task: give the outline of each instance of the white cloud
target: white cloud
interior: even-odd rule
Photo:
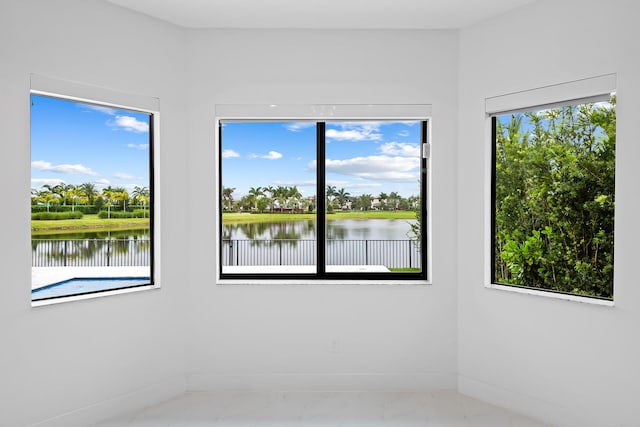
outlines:
[[[300,181],[275,181],[272,183],[276,185],[289,186],[315,186],[317,181],[313,180],[302,180]]]
[[[380,141],[383,135],[379,131],[381,124],[380,122],[342,122],[340,123],[332,123],[326,131],[326,138],[331,140],[346,141]],[[339,127],[341,129],[336,129],[335,127]]]
[[[311,128],[309,127],[313,127],[317,124],[314,122],[292,122],[294,123],[289,123],[285,125],[286,129],[292,132],[299,132],[304,129]]]
[[[397,135],[401,137],[407,137],[411,134],[408,131],[404,130],[399,132],[398,133]]]
[[[222,151],[222,157],[225,158],[235,158],[240,157],[240,154],[235,151],[231,149],[226,149]]]
[[[128,183],[126,184],[120,185],[120,184],[117,186],[122,186],[130,194],[134,191],[136,187],[143,187],[146,185],[144,184]]]
[[[118,179],[125,180],[131,180],[136,179],[136,177],[132,175],[126,173],[122,173],[118,172],[120,173],[115,173],[113,176]]]
[[[127,144],[127,147],[136,149],[143,150],[147,149],[149,146],[149,144]]]
[[[252,153],[247,156],[252,159],[258,158],[261,158],[271,160],[276,160],[282,158],[283,156],[282,154],[276,151],[271,150],[265,155],[259,155]]]
[[[419,144],[409,143],[390,142],[383,144],[379,147],[380,151],[384,154],[399,156],[410,157],[418,157],[420,154],[420,148]]]
[[[96,184],[96,186],[102,187],[111,185],[111,182],[107,179],[103,179],[105,178],[94,181],[94,184]]]
[[[420,164],[418,157],[398,157],[382,155],[382,156],[355,157],[350,159],[338,160],[327,159],[325,163],[326,172],[359,177],[367,180],[384,181],[409,182],[415,182],[419,177],[418,169]],[[310,168],[316,168],[315,161],[308,163]]]
[[[51,178],[52,179],[46,178],[32,178],[31,181],[31,186],[34,187],[47,185],[54,186],[59,184],[63,184],[67,183],[65,181],[61,179]]]
[[[98,105],[79,103],[78,102],[78,106],[90,110],[102,113],[113,116],[116,115],[116,109],[110,107]]]
[[[55,172],[69,174],[80,174],[92,176],[97,176],[98,174],[87,167],[83,165],[79,164],[64,164],[54,165],[49,162],[43,161],[34,161],[30,164],[32,168],[37,170]]]
[[[107,122],[110,126],[120,128],[126,131],[138,133],[145,133],[149,131],[149,127],[148,123],[137,120],[135,117],[127,116],[115,116],[115,120]]]
[[[274,160],[282,158],[283,156],[282,154],[276,151],[269,151],[267,155],[261,157],[263,158],[271,160]]]

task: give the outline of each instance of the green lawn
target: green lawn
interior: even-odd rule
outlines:
[[[67,230],[114,230],[137,229],[149,227],[149,218],[104,219],[100,219],[97,215],[85,214],[82,219],[56,220],[32,220],[31,223],[32,234],[46,234],[57,233]]]
[[[311,220],[315,218],[315,213],[223,213],[223,223],[244,223],[289,221],[300,220]],[[327,220],[350,219],[415,219],[415,213],[412,211],[342,211],[327,215]]]

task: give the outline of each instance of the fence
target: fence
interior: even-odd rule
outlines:
[[[421,260],[420,249],[414,240],[326,240],[326,259],[327,265],[383,265],[389,268],[421,268]],[[222,266],[290,265],[316,265],[316,240],[288,239],[266,240],[244,240],[235,239],[222,241]]]
[[[32,239],[32,267],[93,266],[150,266],[150,239],[95,239],[61,240]],[[421,255],[419,246],[412,240],[330,240],[326,241],[326,265],[383,265],[389,268],[421,268]],[[316,265],[316,240],[290,239],[282,239],[266,240],[235,239],[222,241],[222,266],[299,265]]]
[[[150,266],[150,239],[92,239],[62,240],[32,239],[32,267],[54,267],[77,266],[87,267],[100,266]]]

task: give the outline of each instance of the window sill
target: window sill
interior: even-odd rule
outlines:
[[[530,295],[548,298],[568,301],[593,305],[609,307],[614,307],[614,301],[605,300],[582,296],[557,293],[540,290],[505,285],[493,284],[487,284],[484,288]]]
[[[307,286],[311,285],[330,286],[372,285],[379,286],[418,286],[431,285],[431,281],[421,280],[395,280],[391,279],[379,280],[363,280],[351,279],[339,280],[317,279],[285,279],[281,280],[273,279],[260,279],[256,280],[248,279],[228,279],[217,279],[216,285],[222,285],[227,286],[232,285],[242,286],[246,285],[277,286],[293,286],[302,285]]]
[[[138,286],[130,288],[103,291],[89,294],[62,297],[40,300],[30,302],[33,308],[46,306],[65,303],[112,296],[139,292],[157,289],[160,289],[160,285],[146,285],[142,286]]]

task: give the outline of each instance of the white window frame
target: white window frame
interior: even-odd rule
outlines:
[[[493,205],[492,185],[493,157],[492,118],[499,115],[550,108],[554,108],[581,103],[608,101],[612,93],[616,92],[618,76],[614,73],[587,78],[499,95],[485,98],[485,172],[484,181],[485,185],[484,228],[484,284],[485,288],[517,293],[610,307],[614,307],[614,301],[605,300],[596,298],[554,292],[492,283],[492,276],[493,230],[492,223],[493,219],[492,210]]]
[[[431,223],[432,213],[432,179],[431,175],[432,151],[432,106],[428,104],[216,104],[215,109],[215,177],[220,180],[219,131],[221,121],[293,121],[297,120],[330,121],[404,120],[429,121],[427,140],[429,144],[427,179],[427,200],[425,201],[428,213],[426,222],[423,226],[427,234],[425,241],[427,252],[426,280],[396,280],[392,277],[376,280],[340,279],[342,280],[293,278],[289,279],[266,279],[220,278],[220,269],[216,268],[216,284],[225,285],[288,285],[295,284],[318,285],[336,284],[371,285],[420,285],[431,284],[432,272],[432,227]],[[220,262],[219,252],[221,237],[220,232],[222,207],[220,201],[219,186],[216,184],[214,193],[216,210],[215,221],[216,263]]]
[[[153,130],[153,162],[150,166],[153,170],[153,197],[153,255],[151,276],[154,281],[149,285],[113,290],[108,290],[86,294],[31,301],[31,307],[38,307],[64,303],[144,291],[161,288],[161,271],[160,267],[161,253],[160,231],[161,227],[160,196],[160,98],[122,92],[82,83],[68,81],[37,74],[30,74],[30,94],[49,96],[60,99],[82,102],[110,107],[135,110],[151,114]]]

